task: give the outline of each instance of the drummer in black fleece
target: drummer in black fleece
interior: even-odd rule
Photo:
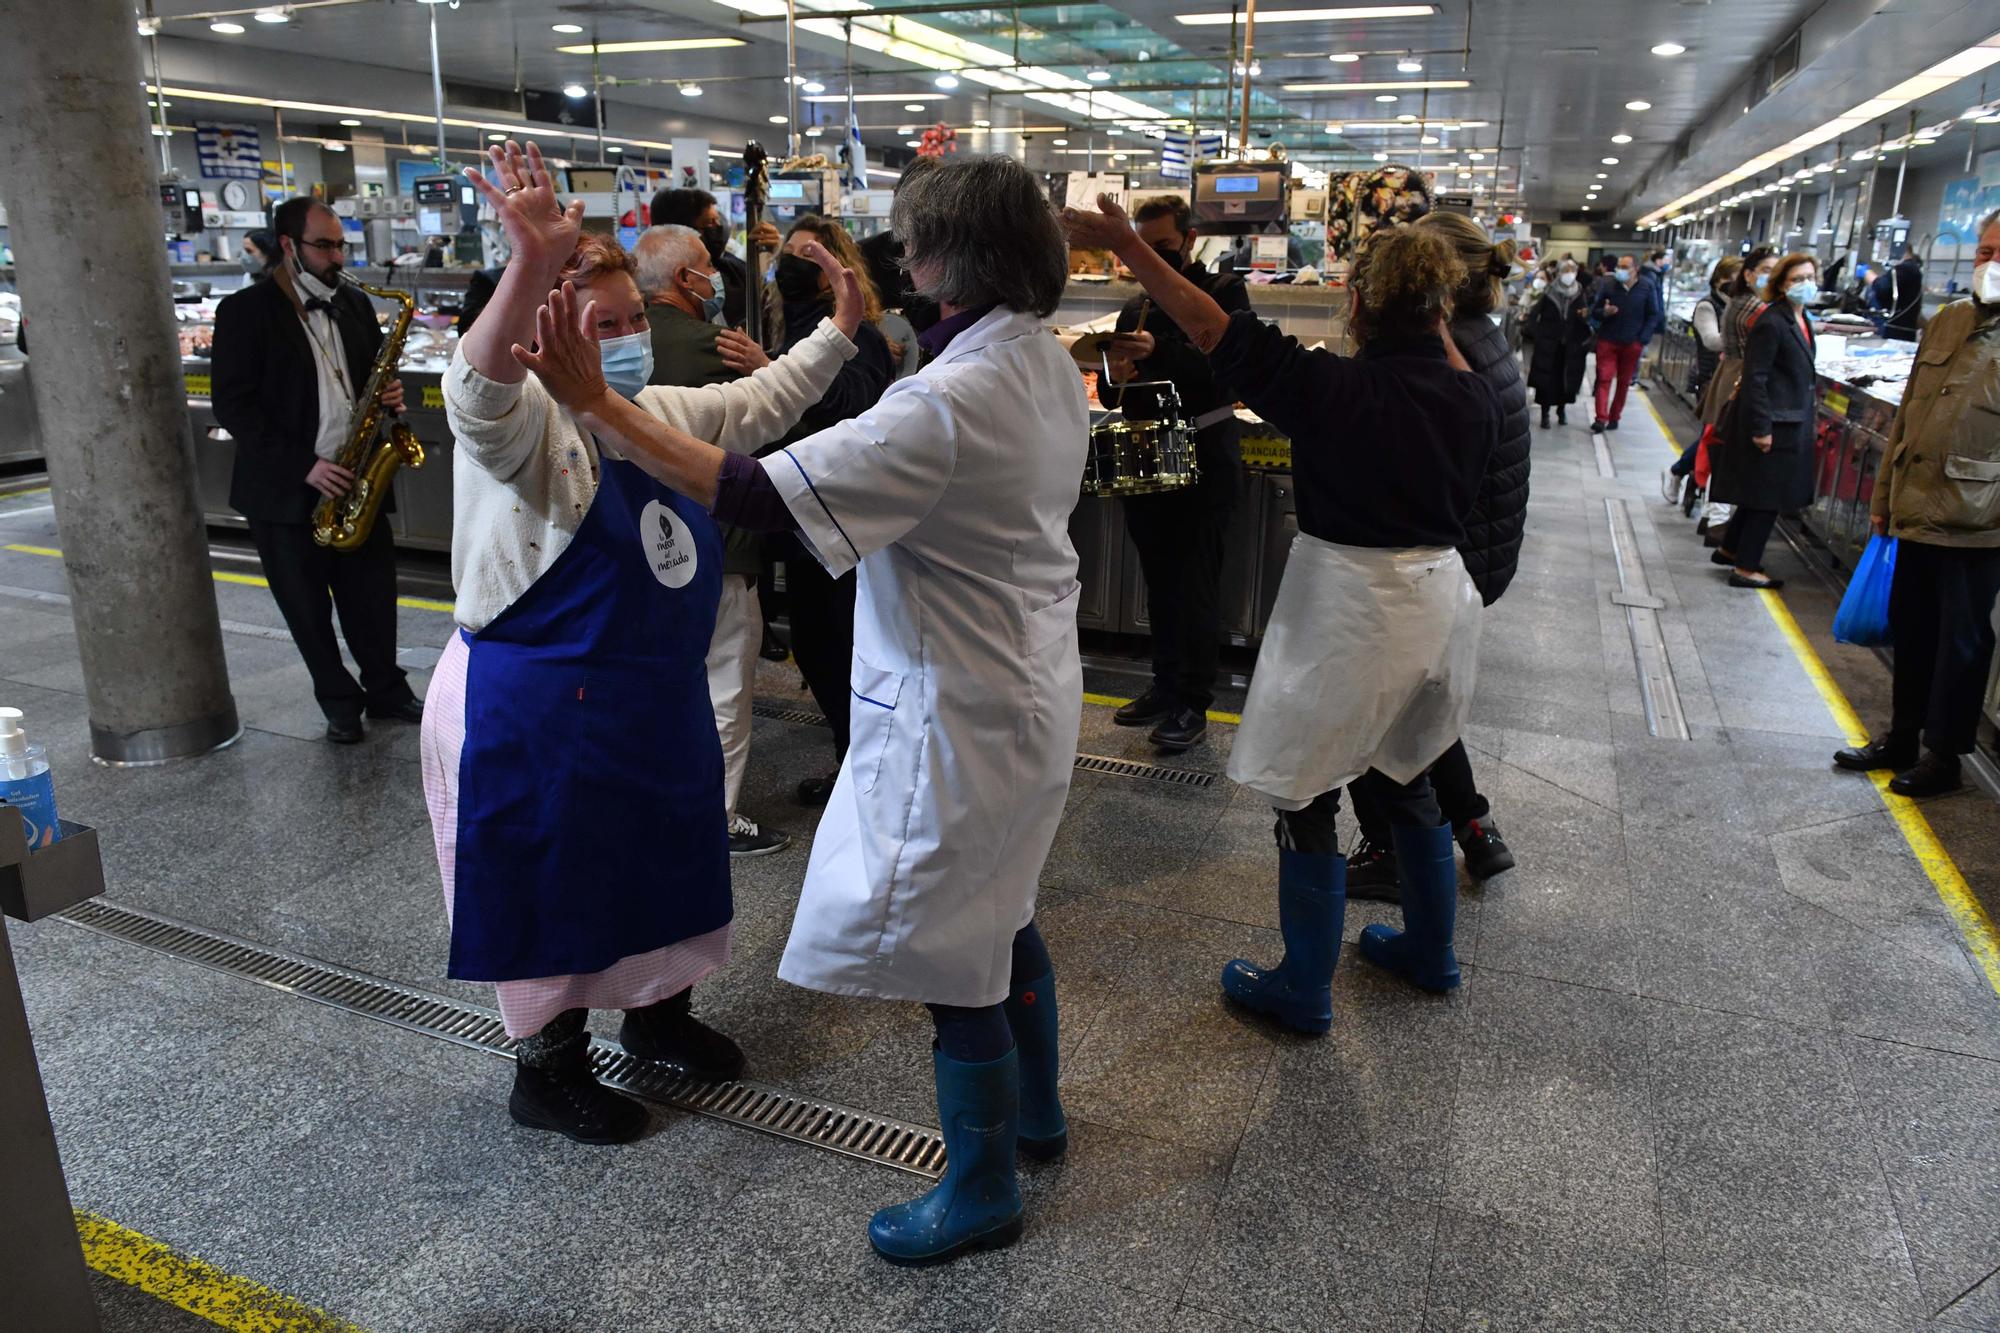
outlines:
[[[1138,240],[1121,210],[1107,195],[1098,213],[1064,211],[1073,243],[1113,250],[1243,402],[1291,438],[1299,527],[1230,762],[1231,777],[1265,796],[1276,807],[1284,962],[1270,969],[1236,959],[1221,979],[1227,996],[1303,1032],[1325,1032],[1331,1023],[1331,982],[1344,914],[1346,867],[1334,834],[1340,787],[1352,780],[1389,818],[1402,871],[1405,930],[1370,926],[1360,939],[1363,955],[1426,989],[1445,991],[1460,984],[1452,942],[1457,883],[1451,829],[1443,820],[1425,770],[1459,734],[1469,702],[1480,602],[1458,551],[1501,429],[1502,408],[1491,386],[1470,371],[1445,332],[1452,297],[1465,268],[1444,239],[1408,228],[1376,233],[1356,261],[1349,325],[1362,350],[1353,358],[1310,349],[1246,311],[1230,316]]]

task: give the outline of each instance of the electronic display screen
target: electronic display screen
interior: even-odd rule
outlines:
[[[457,201],[458,182],[452,176],[419,177],[413,184],[414,201],[419,209],[434,209],[454,207]]]
[[[1216,193],[1221,194],[1256,193],[1258,191],[1260,178],[1254,175],[1240,175],[1236,176],[1213,176],[1213,187]]]
[[[806,181],[771,181],[769,188],[769,198],[774,201],[786,200],[793,201],[803,200],[806,196]]]

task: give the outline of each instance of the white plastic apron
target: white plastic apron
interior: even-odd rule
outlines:
[[[1373,768],[1402,783],[1426,770],[1461,735],[1475,683],[1481,602],[1457,552],[1449,548],[1365,548],[1333,544],[1300,532],[1293,542],[1228,766],[1229,776],[1280,808],[1295,809]]]

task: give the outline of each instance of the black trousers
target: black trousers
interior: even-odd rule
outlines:
[[[1902,744],[1920,739],[1932,751],[1954,755],[1972,752],[1996,640],[1991,617],[2000,591],[2000,548],[1971,549],[1929,545],[1905,538],[1898,542],[1890,611],[1893,664],[1892,738]]]
[[[1153,660],[1153,688],[1174,696],[1183,707],[1204,714],[1213,702],[1221,643],[1221,578],[1226,542],[1242,486],[1238,423],[1231,419],[1201,430],[1195,438],[1200,479],[1195,487],[1121,500],[1126,527],[1139,558],[1146,585]]]
[[[1458,740],[1435,762],[1427,774],[1439,816],[1428,827],[1444,821],[1457,829],[1472,821],[1486,818],[1491,812],[1490,802],[1479,791],[1464,741]],[[1364,838],[1377,846],[1388,847],[1391,839],[1390,825],[1398,821],[1375,799],[1380,787],[1359,782],[1349,785],[1357,820]]]
[[[1776,510],[1738,508],[1725,527],[1721,547],[1735,556],[1735,568],[1757,572],[1762,571],[1764,554],[1778,517]]]
[[[857,580],[853,570],[835,580],[793,534],[789,533],[766,538],[767,553],[785,564],[786,600],[792,654],[812,696],[828,720],[833,732],[836,765],[843,760],[849,745],[853,633]]]
[[[1436,829],[1444,821],[1428,774],[1421,774],[1409,783],[1399,783],[1372,769],[1349,785],[1358,809],[1365,807],[1387,824]],[[1336,788],[1317,797],[1300,811],[1278,811],[1274,834],[1279,848],[1317,854],[1337,854],[1336,818],[1341,804],[1341,789]]]
[[[366,543],[350,553],[316,545],[309,524],[252,522],[248,524],[270,589],[313,680],[315,696],[328,720],[354,721],[366,711],[383,712],[415,698],[397,659],[396,575],[393,542],[386,522],[378,522]],[[338,608],[341,632],[361,672],[359,684],[345,667],[332,616]]]

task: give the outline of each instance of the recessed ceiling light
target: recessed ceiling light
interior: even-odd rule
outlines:
[[[322,141],[322,147],[325,151],[338,152],[347,152],[347,145],[336,141]]]
[[[1388,161],[1389,156],[1386,152],[1378,151],[1372,155],[1373,159],[1378,162],[1384,162]]]
[[[1422,61],[1414,58],[1406,58],[1398,61],[1397,68],[1399,72],[1408,73],[1420,73],[1423,69]]]
[[[922,141],[919,139],[910,139],[905,141],[907,147],[914,148],[918,148],[922,146]]]
[[[1835,170],[1835,174],[1848,174],[1848,168],[1844,167],[1837,167]]]
[[[486,135],[486,139],[490,142],[504,142],[508,136],[504,133],[498,132],[491,132]]]
[[[1332,62],[1346,64],[1356,63],[1362,58],[1358,54],[1346,52],[1332,53],[1329,58]]]
[[[256,22],[271,25],[282,25],[290,22],[290,15],[282,10],[273,9],[258,11],[254,16]]]
[[[1328,123],[1324,128],[1325,132],[1330,135],[1340,135],[1343,131],[1343,126],[1338,123]]]
[[[808,94],[821,94],[825,92],[825,85],[817,80],[807,80],[802,83],[802,90]]]
[[[1417,117],[1412,113],[1400,113],[1395,118],[1398,123],[1408,124],[1417,122]]]
[[[1112,160],[1121,162],[1128,160],[1128,154],[1123,152],[1120,152],[1112,154]]]
[[[1420,143],[1426,145],[1437,145],[1440,141],[1437,136],[1428,134],[1420,136]]]
[[[1652,104],[1648,101],[1636,99],[1625,103],[1625,109],[1633,111],[1645,111],[1652,109]]]
[[[902,107],[906,111],[920,112],[926,109],[923,103],[907,103]]]
[[[1604,172],[1595,173],[1595,178],[1601,180],[1608,179],[1608,173]]]
[[[900,135],[909,135],[915,133],[915,126],[911,125],[898,126],[897,133]]]
[[[574,23],[558,23],[552,25],[552,31],[559,34],[570,35],[581,34],[584,30],[582,26]]]
[[[1687,48],[1679,43],[1669,41],[1654,45],[1651,49],[1651,53],[1658,56],[1667,57],[1676,56],[1685,52]]]
[[[1620,161],[1619,157],[1612,156],[1599,159],[1602,164],[1607,166],[1618,165]]]
[[[605,150],[606,154],[620,154],[624,151],[622,146],[615,144],[607,144]]]
[[[1397,96],[1393,94],[1378,94],[1375,99],[1378,103],[1388,104],[1397,102],[1399,100]]]
[[[1379,5],[1280,10],[1258,13],[1258,23],[1344,21],[1378,18],[1415,18],[1430,17],[1438,13],[1436,4]],[[1186,26],[1222,26],[1241,21],[1241,14],[1227,11],[1215,11],[1175,15],[1176,21]]]
[[[684,83],[679,86],[679,93],[685,97],[701,97],[704,93],[703,88],[697,83]]]
[[[1590,206],[1587,202],[1581,206],[1580,211],[1589,211]]]
[[[1611,142],[1620,145],[1628,144],[1632,142],[1634,137],[1629,134],[1621,133],[1611,137]]]
[[[807,127],[804,131],[805,136],[811,138],[821,137],[824,132],[823,127],[819,125],[812,125]]]
[[[564,96],[570,99],[580,99],[588,95],[589,90],[581,84],[573,82],[565,85],[562,89]]]
[[[1088,81],[1095,82],[1105,82],[1111,78],[1109,71],[1101,68],[1094,68],[1087,71],[1085,76]]]
[[[1069,142],[1066,138],[1056,138],[1051,141],[1054,146],[1059,147],[1067,147]]]
[[[743,39],[728,37],[699,37],[695,38],[662,39],[559,46],[557,51],[567,54],[628,54],[730,48],[746,45]]]
[[[1107,129],[1106,134],[1113,136],[1122,135],[1125,131],[1117,126]]]
[[[359,127],[363,124],[362,120],[355,118],[342,118],[338,123],[343,126],[348,127]]]
[[[213,32],[226,35],[239,35],[245,32],[244,25],[226,20],[219,20],[211,23],[210,27]]]
[[[1482,153],[1474,151],[1467,154],[1469,160],[1476,161],[1482,161],[1486,155]]]
[[[991,124],[990,120],[982,118],[973,120],[973,126],[980,128],[990,128]]]
[[[768,117],[769,124],[788,124],[788,117],[781,114],[775,114]]]
[[[959,79],[954,75],[948,73],[939,75],[934,81],[934,85],[939,89],[948,90],[956,89],[959,85]]]

